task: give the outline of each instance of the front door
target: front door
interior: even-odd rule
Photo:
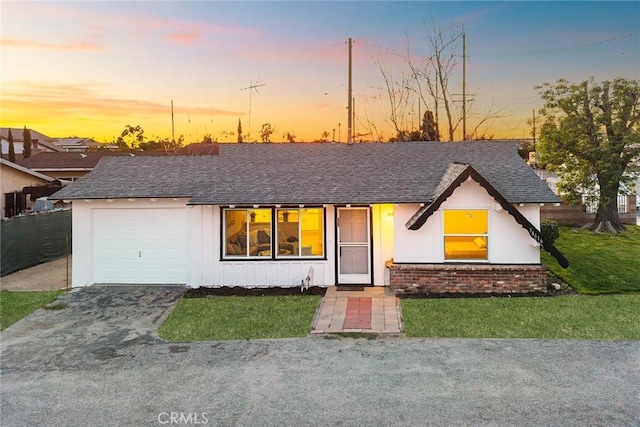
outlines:
[[[368,207],[358,207],[356,208],[337,208],[337,226],[338,258],[337,262],[338,266],[338,284],[372,284],[371,265],[371,246],[370,223],[370,213]]]

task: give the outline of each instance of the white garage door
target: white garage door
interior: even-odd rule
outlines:
[[[182,208],[166,209],[94,209],[93,214],[93,282],[103,284],[186,284],[186,210]]]

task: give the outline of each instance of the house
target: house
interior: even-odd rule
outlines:
[[[184,284],[191,286],[297,287],[308,277],[311,285],[389,285],[395,293],[489,292],[514,293],[546,291],[546,268],[540,264],[540,244],[566,266],[569,262],[539,233],[540,205],[560,201],[517,154],[517,144],[494,142],[437,143],[426,142],[344,144],[328,143],[220,144],[218,155],[192,156],[104,157],[90,174],[52,196],[73,203],[73,287],[97,284]]]
[[[2,155],[5,156],[9,154],[9,144],[8,140],[9,130],[11,130],[12,136],[14,143],[14,149],[16,154],[22,156],[24,144],[23,137],[24,128],[14,128],[2,127],[0,130],[0,139],[2,150]],[[61,149],[53,143],[53,139],[43,134],[32,129],[29,129],[30,131],[32,146],[32,155],[41,152],[52,152],[61,151]]]
[[[125,156],[129,157],[134,154],[122,151],[103,151],[81,152],[63,151],[65,152],[42,152],[25,159],[20,157],[16,159],[16,163],[35,171],[59,180],[69,182],[74,181],[85,175],[93,169],[103,157],[110,156]],[[140,156],[159,155],[167,155],[163,152],[138,152],[134,155]]]
[[[52,141],[54,145],[55,145],[61,149],[61,151],[85,152],[89,150],[93,150],[98,149],[104,147],[111,147],[111,145],[102,144],[96,141],[91,138],[69,137],[67,138],[57,138]]]
[[[597,210],[598,204],[597,200],[589,200],[585,193],[582,197],[582,203],[577,205],[566,203],[559,205],[545,205],[541,210],[541,218],[556,221],[559,225],[581,226],[588,224],[594,221]],[[622,224],[636,224],[638,212],[637,206],[639,198],[637,194],[628,194],[626,186],[621,182],[617,201],[618,209],[618,216]],[[554,193],[560,196],[558,186],[561,180],[556,173],[547,171],[546,169],[533,169],[537,176],[547,184]],[[640,192],[640,178],[635,186],[636,193]]]
[[[50,177],[34,171],[4,159],[0,158],[0,184],[2,193],[0,211],[0,216],[5,217],[10,217],[16,215],[22,210],[29,209],[33,201],[22,192],[25,187],[32,187],[44,184],[52,183],[54,179]]]

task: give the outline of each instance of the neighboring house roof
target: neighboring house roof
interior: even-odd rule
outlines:
[[[382,203],[430,203],[436,196],[439,186],[450,164],[457,162],[470,164],[511,203],[556,203],[560,200],[535,174],[517,154],[517,143],[493,142],[456,143],[414,142],[342,144],[330,143],[240,144],[219,144],[219,156],[104,157],[93,172],[53,195],[60,199],[80,199],[153,197],[161,198],[180,197],[189,198],[189,204],[248,205],[259,204],[309,204],[342,203],[359,204]]]
[[[32,129],[26,128],[30,130],[31,140],[37,142],[38,145],[46,148],[52,151],[59,151],[62,149],[53,143],[53,139],[43,134]],[[8,141],[8,137],[9,129],[11,129],[12,136],[14,142],[23,142],[23,136],[24,128],[14,128],[2,127],[0,130],[0,138]]]
[[[69,137],[71,138],[58,138],[53,140],[53,143],[64,150],[69,151],[73,150],[78,151],[85,150],[89,148],[98,148],[103,145],[90,138]]]
[[[13,169],[29,175],[42,180],[53,183],[54,179],[50,177],[37,172],[5,159],[0,158],[0,164]]]
[[[85,170],[89,171],[93,169],[103,157],[110,156],[123,156],[130,157],[133,155],[137,156],[166,155],[166,153],[156,152],[142,152],[133,154],[128,152],[116,151],[74,152],[68,152],[42,152],[25,159],[21,158],[16,160],[17,163],[28,168],[41,171],[66,170]]]

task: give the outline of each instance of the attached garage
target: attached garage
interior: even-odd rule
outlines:
[[[92,282],[99,284],[186,284],[187,262],[186,264],[187,242],[186,208],[134,208],[118,209],[98,208],[92,210],[93,233],[92,240]]]

